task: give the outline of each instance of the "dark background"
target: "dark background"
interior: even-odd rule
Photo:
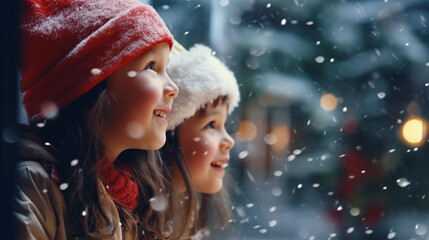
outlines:
[[[1,50],[0,55],[1,60],[0,65],[1,66],[0,73],[0,114],[1,144],[0,151],[1,159],[0,188],[1,186],[0,199],[0,217],[1,215],[0,234],[2,239],[13,239],[13,234],[11,220],[11,214],[10,210],[11,202],[10,196],[14,186],[13,175],[11,170],[16,157],[16,143],[18,134],[16,129],[17,113],[17,71],[18,51],[17,47],[18,39],[18,33],[17,29],[18,23],[18,5],[17,1],[2,1],[0,4],[1,28],[0,46]]]

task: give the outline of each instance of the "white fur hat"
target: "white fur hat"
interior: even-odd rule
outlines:
[[[191,117],[201,108],[211,101],[216,99],[220,96],[227,96],[229,101],[228,114],[232,112],[235,107],[237,107],[240,97],[237,81],[232,72],[217,58],[212,55],[212,51],[209,47],[199,44],[194,45],[188,52],[175,41],[167,70],[169,77],[175,82],[179,88],[179,94],[174,100],[172,111],[167,116],[168,124],[168,130],[172,130],[182,123],[186,119]]]

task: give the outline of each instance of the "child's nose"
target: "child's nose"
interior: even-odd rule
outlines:
[[[232,138],[226,131],[223,139],[222,142],[222,147],[226,150],[230,150],[235,144],[235,142],[233,138]]]
[[[178,87],[172,80],[168,75],[167,73],[166,76],[168,83],[166,87],[166,95],[171,98],[176,98],[179,92],[179,88]]]

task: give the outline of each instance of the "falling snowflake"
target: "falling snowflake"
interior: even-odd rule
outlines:
[[[325,59],[323,56],[319,56],[315,58],[315,61],[318,63],[322,63],[326,60]]]
[[[247,157],[248,155],[248,151],[243,151],[239,153],[238,157],[241,159],[243,159]]]
[[[271,192],[273,192],[271,193],[275,196],[280,196],[282,194],[282,190],[278,187],[274,187]]]
[[[128,76],[132,78],[133,77],[137,76],[137,72],[135,71],[129,71],[127,74]]]
[[[168,204],[168,202],[167,198],[163,195],[159,195],[154,197],[150,199],[149,198],[150,206],[156,211],[163,211],[167,208]]]
[[[228,6],[230,2],[229,0],[221,0],[220,3],[221,6],[224,7]]]
[[[415,227],[415,231],[417,235],[422,236],[426,234],[427,233],[427,229],[426,225],[419,223],[420,224],[416,224]]]
[[[302,153],[302,150],[300,149],[295,149],[293,152],[294,155],[298,155]]]
[[[360,209],[358,208],[351,208],[350,211],[350,215],[353,216],[358,216],[360,213]]]
[[[411,184],[406,178],[401,178],[396,180],[397,184],[401,187],[406,187]]]
[[[393,239],[396,235],[396,233],[394,232],[390,232],[389,234],[388,232],[387,239]]]
[[[68,187],[69,186],[68,183],[63,183],[59,185],[60,190],[66,190]]]
[[[70,163],[71,166],[76,166],[78,164],[79,160],[77,159],[73,159]]]
[[[378,93],[377,94],[378,98],[382,99],[385,98],[386,94],[384,92],[380,92]]]
[[[277,221],[276,220],[272,220],[270,221],[269,222],[269,227],[273,227],[277,225]]]
[[[102,70],[98,68],[95,68],[91,69],[91,74],[93,75],[97,75],[101,74]]]

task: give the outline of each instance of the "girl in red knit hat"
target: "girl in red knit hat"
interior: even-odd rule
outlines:
[[[157,151],[144,151],[144,159],[128,158],[127,151],[157,150],[165,143],[165,132],[168,125],[166,117],[179,90],[168,76],[166,69],[173,38],[162,20],[152,7],[133,0],[21,0],[21,89],[30,124],[23,132],[20,157],[16,170],[16,188],[13,207],[16,236],[20,239],[138,239],[144,235],[142,222],[163,222],[162,214],[155,216],[147,215],[147,199],[161,191],[165,183],[161,171],[162,165]],[[142,186],[150,181],[156,188],[146,190]]]
[[[170,198],[169,211],[172,218],[180,218],[181,221],[172,221],[172,228],[179,234],[201,240],[208,232],[208,226],[214,226],[209,221],[213,221],[221,228],[229,224],[232,216],[226,190],[224,186],[225,168],[230,158],[230,150],[234,145],[234,141],[225,128],[228,116],[239,103],[240,96],[237,81],[233,74],[219,59],[212,55],[212,49],[199,44],[193,46],[188,52],[175,41],[168,66],[168,73],[181,90],[174,102],[172,111],[167,117],[169,124],[167,134],[167,142],[161,150],[162,158],[170,172],[172,178],[169,193]],[[200,236],[196,236],[197,232]]]

